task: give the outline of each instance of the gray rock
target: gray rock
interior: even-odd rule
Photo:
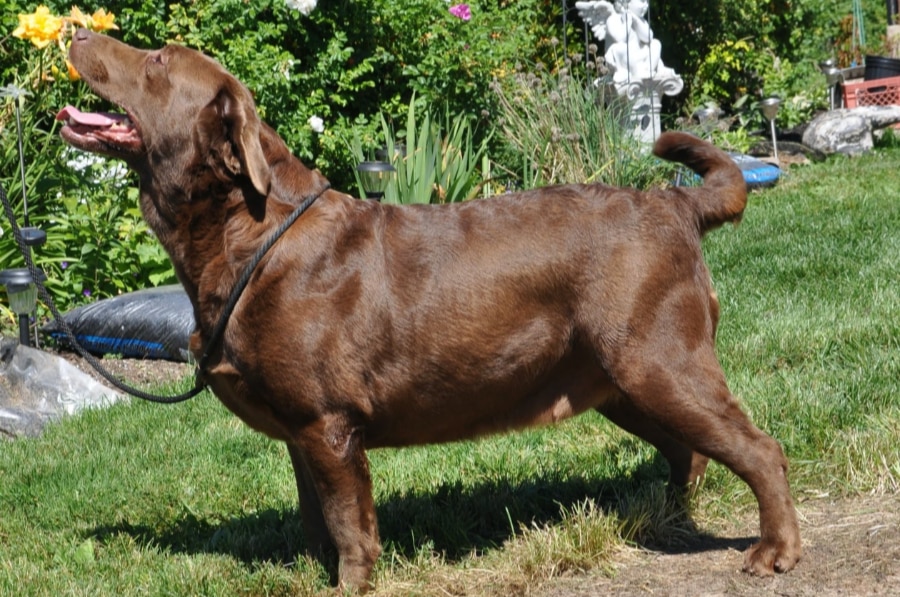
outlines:
[[[47,423],[66,415],[70,415],[88,407],[103,407],[124,398],[121,394],[98,382],[64,359],[48,353],[5,340],[0,345],[0,438],[15,438],[39,435]]]
[[[806,146],[826,154],[841,153],[849,155],[860,155],[873,149],[873,132],[900,122],[900,106],[864,106],[850,109],[841,109],[824,112],[812,120],[803,133],[802,141]]]

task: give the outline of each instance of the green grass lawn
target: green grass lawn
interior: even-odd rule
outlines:
[[[250,431],[207,393],[185,405],[159,406],[136,402],[87,413],[50,426],[41,438],[0,443],[0,595],[300,595],[327,591],[327,574],[302,556],[303,529],[295,510],[296,491],[285,447]],[[730,384],[756,423],[785,445],[795,496],[899,491],[900,481],[900,148],[883,148],[871,155],[792,168],[775,188],[752,194],[742,225],[712,232],[703,244],[723,309],[717,346]],[[376,569],[377,594],[514,593],[562,572],[605,567],[613,551],[625,541],[670,540],[689,529],[662,506],[665,466],[646,445],[621,433],[597,415],[587,415],[556,427],[470,443],[370,453],[385,552]],[[722,467],[714,465],[692,505],[695,520],[706,530],[756,505],[748,488]]]

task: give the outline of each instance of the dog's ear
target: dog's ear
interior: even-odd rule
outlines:
[[[260,142],[261,123],[251,96],[242,85],[231,79],[221,89],[215,101],[221,118],[227,129],[227,134],[235,150],[237,163],[225,164],[235,173],[239,172],[250,179],[255,189],[262,195],[268,195],[271,173]]]

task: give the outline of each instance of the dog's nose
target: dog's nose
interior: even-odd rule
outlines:
[[[77,42],[81,42],[86,41],[90,37],[91,33],[88,29],[84,28],[78,28],[73,35],[73,41]]]

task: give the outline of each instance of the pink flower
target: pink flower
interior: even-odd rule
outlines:
[[[449,8],[449,12],[454,16],[458,17],[464,21],[467,21],[471,19],[471,12],[470,8],[468,4],[457,4],[459,5],[454,5]]]

